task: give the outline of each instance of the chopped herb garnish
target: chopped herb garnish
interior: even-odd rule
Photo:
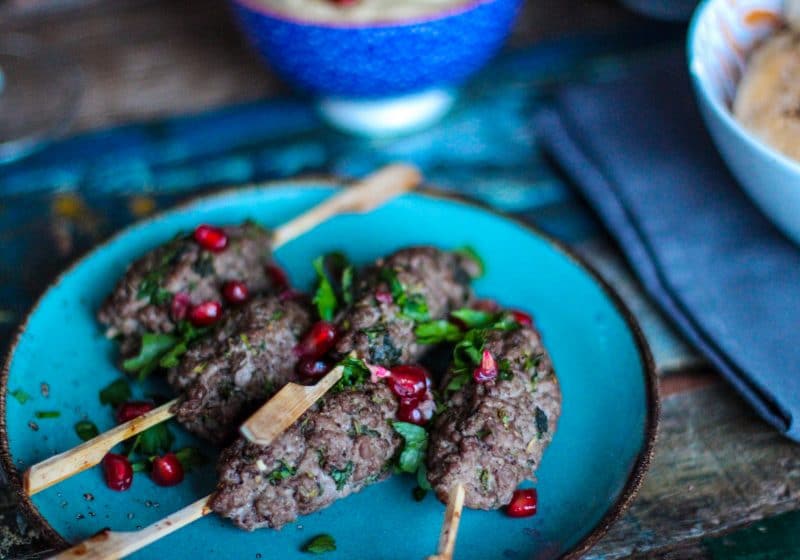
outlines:
[[[448,321],[444,320],[437,320],[422,323],[417,325],[414,330],[417,342],[424,344],[437,344],[443,342],[456,342],[463,336],[463,332],[459,327]]]
[[[107,404],[115,407],[129,400],[130,400],[132,394],[127,380],[123,379],[118,379],[107,386],[99,392],[99,399],[102,404]]]
[[[138,355],[123,362],[123,369],[128,372],[134,373],[138,373],[140,379],[147,377],[158,365],[161,358],[170,350],[178,344],[179,340],[176,336],[168,334],[147,333],[142,335],[140,350]]]
[[[82,420],[75,424],[74,428],[77,435],[82,441],[87,441],[95,437],[99,434],[99,430],[94,423],[88,420]]]
[[[183,467],[184,471],[189,472],[195,468],[207,463],[208,459],[195,447],[186,447],[174,452]]]
[[[538,437],[541,439],[543,435],[547,433],[549,428],[547,415],[541,408],[537,406],[535,412],[535,419]]]
[[[464,324],[470,329],[507,330],[515,330],[520,327],[519,323],[515,321],[511,315],[506,311],[494,312],[490,312],[468,308],[462,308],[451,313],[452,316]]]
[[[370,372],[363,360],[353,357],[346,357],[336,365],[343,368],[342,378],[334,386],[335,391],[340,391],[346,388],[351,387],[359,386],[365,383],[370,377]]]
[[[482,467],[479,472],[479,479],[484,492],[489,492],[490,474],[488,470]]]
[[[131,466],[134,473],[139,472],[143,472],[148,470],[150,466],[150,460],[140,460],[142,461],[131,462]]]
[[[528,370],[538,367],[543,357],[543,353],[538,353],[532,356],[527,354],[525,361],[525,369]]]
[[[58,411],[36,411],[34,414],[37,419],[51,419],[60,417],[61,413]]]
[[[402,315],[416,322],[424,322],[430,320],[427,302],[422,294],[408,294],[406,288],[400,281],[395,270],[386,266],[381,271],[381,277],[389,286],[394,302],[400,309]]]
[[[455,252],[464,256],[474,261],[479,269],[479,277],[484,275],[486,269],[484,260],[480,256],[475,249],[469,246],[465,246],[455,250]]]
[[[423,463],[428,443],[428,432],[423,428],[411,423],[396,421],[390,421],[393,428],[404,440],[404,444],[397,461],[397,467],[401,472],[412,473],[416,473]]]
[[[417,471],[417,479],[418,487],[422,489],[427,491],[432,489],[427,477],[427,469],[425,463],[421,462],[419,467]]]
[[[504,359],[499,362],[499,377],[501,380],[508,381],[513,380],[514,376],[513,372],[511,370],[510,363],[508,359]]]
[[[305,552],[315,554],[320,554],[337,550],[334,538],[330,535],[326,534],[321,534],[313,538],[302,547],[302,551]]]
[[[278,460],[279,467],[270,472],[267,476],[268,482],[272,485],[277,485],[281,481],[290,478],[296,474],[296,468],[290,466],[282,460]]]
[[[317,274],[319,282],[318,286],[312,301],[316,305],[320,318],[326,321],[332,321],[337,305],[336,295],[332,284],[325,270],[324,262],[325,256],[319,256],[313,262],[313,266]]]
[[[353,287],[354,269],[352,265],[347,265],[342,272],[341,282],[342,298],[345,304],[349,306],[353,301]]]
[[[335,482],[337,490],[341,491],[342,490],[352,474],[354,467],[353,461],[348,461],[344,469],[334,469],[330,471],[331,476]]]
[[[204,254],[201,258],[196,261],[192,266],[193,270],[201,277],[206,277],[212,275],[215,271],[214,262],[213,258],[211,254]]]
[[[168,452],[174,440],[174,436],[169,429],[166,424],[157,424],[146,430],[137,436],[130,453],[136,450],[146,455],[155,455],[161,452]]]
[[[270,320],[275,321],[279,320],[285,316],[285,312],[282,310],[278,310],[274,312],[270,318]],[[265,348],[261,348],[262,350]],[[262,345],[264,344],[263,342]]]
[[[505,428],[509,428],[510,418],[506,410],[501,408],[502,409],[498,409],[497,414],[498,418],[501,422]]]
[[[28,393],[21,389],[17,389],[10,392],[10,395],[16,399],[20,404],[24,404],[28,402],[31,398],[31,397]]]
[[[356,437],[362,435],[366,435],[370,437],[380,437],[380,433],[378,431],[374,430],[363,424],[358,423],[355,419],[351,419],[351,427],[347,434],[352,437]]]

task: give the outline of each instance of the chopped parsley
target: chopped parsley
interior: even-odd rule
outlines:
[[[173,444],[174,437],[166,424],[157,424],[137,435],[128,454],[129,455],[138,450],[141,453],[145,455],[156,455],[162,452],[168,452]]]
[[[164,248],[164,252],[156,266],[144,276],[138,287],[137,296],[140,299],[147,299],[152,305],[162,305],[171,300],[173,294],[161,286],[170,266],[179,255],[182,243],[180,238],[174,240]]]
[[[190,343],[204,335],[210,329],[206,328],[197,328],[187,321],[181,321],[177,327],[176,334],[146,333],[142,335],[140,350],[138,355],[123,362],[123,370],[133,373],[137,373],[140,380],[144,379],[158,367],[167,368],[175,367],[179,364],[181,356],[187,352]]]
[[[130,387],[126,379],[118,379],[102,389],[99,393],[99,399],[102,404],[107,404],[116,407],[130,399],[132,395]]]
[[[321,554],[327,552],[336,551],[336,546],[334,538],[328,534],[322,534],[314,537],[303,546],[301,550],[304,552],[315,554]]]
[[[318,276],[319,282],[314,296],[312,301],[316,305],[319,316],[322,320],[329,321],[333,319],[337,304],[337,300],[333,286],[324,268],[324,256],[319,256],[313,262],[313,266]]]
[[[511,370],[510,363],[508,359],[504,359],[499,362],[499,377],[501,380],[508,381],[513,380],[514,376],[513,372]]]
[[[510,423],[510,418],[506,410],[501,408],[497,410],[497,414],[498,418],[501,422],[503,424],[504,428],[508,428]]]
[[[336,484],[336,490],[341,491],[351,476],[354,469],[354,465],[352,461],[348,461],[344,469],[332,469],[330,472],[331,477],[332,477]]]
[[[341,391],[346,388],[359,386],[364,384],[370,377],[370,372],[363,360],[353,357],[345,357],[336,367],[342,367],[343,371],[341,379],[334,385],[334,390]]]
[[[88,420],[82,420],[75,424],[74,428],[77,436],[83,441],[87,441],[95,437],[100,433],[96,425],[92,422]]]
[[[290,478],[296,474],[296,468],[292,467],[282,460],[278,460],[279,466],[268,474],[267,477],[268,482],[272,485],[277,485],[281,481]]]
[[[21,389],[17,389],[10,392],[10,395],[16,399],[20,404],[24,404],[28,402],[31,398],[31,397],[28,393]]]
[[[428,432],[423,428],[414,424],[392,420],[390,422],[393,428],[404,440],[403,448],[397,460],[397,467],[399,471],[409,473],[417,473],[418,469],[424,464],[424,459],[428,444]]]
[[[61,413],[58,411],[36,411],[34,414],[37,419],[51,419],[60,417]]]
[[[317,288],[312,301],[316,306],[320,318],[326,321],[332,320],[341,303],[345,305],[351,305],[353,298],[353,286],[354,270],[343,253],[339,252],[333,252],[316,258],[312,263],[318,278]]]
[[[131,466],[134,473],[140,472],[144,472],[148,470],[150,466],[150,459],[143,459],[145,460],[136,461],[131,463]]]
[[[489,492],[490,488],[490,474],[488,470],[482,467],[479,471],[479,479],[481,486],[485,492]]]
[[[175,452],[175,454],[184,470],[184,471],[188,472],[208,462],[208,459],[202,454],[198,448],[192,447],[185,447]]]
[[[430,319],[428,307],[425,297],[421,294],[409,294],[406,288],[400,281],[395,270],[389,267],[385,267],[381,269],[381,278],[387,283],[392,294],[394,303],[400,308],[401,314],[415,322],[424,322]]]
[[[455,342],[461,339],[463,332],[458,326],[446,320],[436,320],[418,324],[414,331],[418,343],[425,344],[437,344],[443,342]]]

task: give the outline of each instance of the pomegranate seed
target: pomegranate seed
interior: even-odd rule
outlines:
[[[183,468],[177,456],[173,453],[168,453],[163,456],[155,458],[152,463],[152,471],[151,476],[154,482],[161,486],[172,486],[178,484],[183,480],[184,476]]]
[[[381,379],[387,378],[391,376],[391,371],[379,365],[373,365],[367,363],[366,365],[370,372],[370,379],[372,383],[377,383]]]
[[[514,320],[519,324],[523,326],[532,326],[533,322],[532,317],[528,314],[524,312],[517,310],[512,310],[511,314]]]
[[[393,304],[393,296],[391,292],[384,290],[378,289],[375,294],[375,298],[379,303],[388,304]]]
[[[192,308],[189,313],[189,319],[192,324],[197,327],[203,327],[212,325],[218,321],[222,314],[222,307],[220,303],[215,301],[206,301]]]
[[[388,379],[388,385],[392,392],[399,397],[404,398],[415,397],[419,398],[425,393],[428,387],[427,380],[429,376],[428,372],[423,368],[419,366],[407,365],[402,365],[391,368],[391,375]]]
[[[327,361],[313,358],[304,358],[297,364],[297,373],[305,380],[316,380],[322,377],[330,370],[331,366]]]
[[[423,416],[422,412],[419,407],[419,400],[411,398],[413,399],[401,399],[396,415],[397,419],[404,422],[408,422],[413,424],[420,425],[424,424],[426,421]]]
[[[225,232],[219,228],[203,224],[197,227],[194,232],[194,240],[203,248],[212,252],[221,252],[228,246],[228,238]]]
[[[267,274],[271,280],[275,291],[280,292],[289,288],[289,283],[287,275],[284,270],[275,264],[270,263],[265,266],[265,269]]]
[[[227,302],[236,305],[244,303],[249,298],[249,290],[244,282],[231,280],[224,283],[222,290],[223,296]]]
[[[170,310],[171,316],[174,321],[180,321],[186,318],[188,312],[191,305],[191,302],[189,294],[182,292],[174,294],[171,303]]]
[[[336,328],[333,324],[325,321],[319,321],[313,325],[311,329],[295,348],[295,354],[303,358],[319,358],[324,355],[334,346],[337,336]]]
[[[514,492],[511,501],[506,508],[507,515],[518,518],[523,517],[527,517],[535,515],[537,511],[538,498],[536,489],[519,489]]]
[[[153,409],[154,405],[150,402],[144,401],[130,401],[120,405],[116,413],[116,420],[121,424],[140,416]]]
[[[113,490],[120,491],[126,490],[131,486],[133,475],[133,470],[128,458],[123,455],[108,453],[103,460],[103,466],[104,474],[107,486]]]
[[[484,383],[492,380],[496,378],[498,374],[498,370],[496,362],[493,356],[488,350],[484,350],[482,356],[480,365],[474,370],[473,375],[474,380],[478,383]]]

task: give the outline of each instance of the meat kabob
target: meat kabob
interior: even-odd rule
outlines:
[[[187,371],[179,369],[180,359],[221,317],[223,299],[235,305],[248,297],[247,291],[266,293],[285,288],[285,280],[272,260],[271,251],[302,234],[337,213],[366,211],[403,192],[415,187],[420,181],[418,170],[404,165],[391,165],[371,175],[353,187],[346,189],[270,233],[252,223],[230,228],[198,227],[191,236],[182,236],[153,251],[132,265],[98,314],[109,335],[120,338],[124,370],[144,377],[158,367],[171,367],[170,382],[181,393],[191,385]],[[176,399],[128,421],[72,449],[32,466],[23,475],[23,490],[31,495],[100,462],[113,446],[173,416],[180,400]],[[263,321],[255,329],[265,342],[280,332],[287,342],[276,347],[276,352],[284,350],[292,337],[296,340],[307,325],[309,314],[300,301],[278,296],[258,296],[245,308],[233,311],[217,334],[239,329]],[[268,371],[275,379],[253,377],[246,393],[250,399],[264,399],[264,382],[279,384],[286,382],[284,372],[245,367],[228,369],[230,375],[246,370],[252,373]],[[262,382],[259,394],[254,396],[253,387],[256,381]],[[210,346],[201,342],[192,355]],[[248,278],[249,285],[233,278]],[[239,340],[245,342],[246,329]],[[199,377],[193,369],[190,375]],[[239,416],[240,410],[229,421]]]
[[[472,302],[473,296],[469,281],[478,274],[478,265],[471,257],[455,252],[444,252],[427,246],[402,250],[375,263],[359,280],[352,304],[335,321],[341,335],[330,355],[344,371],[340,380],[332,390],[268,446],[254,444],[241,437],[223,452],[218,468],[220,479],[216,492],[137,533],[103,533],[102,538],[90,540],[62,553],[64,559],[76,550],[92,552],[97,559],[128,554],[214,510],[247,530],[265,527],[279,528],[300,515],[323,509],[335,501],[387,477],[404,440],[392,426],[396,421],[403,424],[424,423],[433,413],[434,406],[427,374],[422,368],[409,365],[416,363],[429,346],[419,341],[417,333],[420,323],[447,319],[450,312]]]

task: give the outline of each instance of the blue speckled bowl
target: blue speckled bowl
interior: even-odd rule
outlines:
[[[421,18],[391,22],[349,24],[337,23],[314,23],[298,20],[273,12],[252,0],[231,0],[235,15],[247,37],[274,70],[298,89],[318,97],[342,99],[349,101],[394,98],[455,87],[482,67],[499,48],[510,29],[522,0],[477,0],[466,5]],[[404,129],[419,125],[417,114],[426,114],[425,107],[403,118],[403,123],[385,123],[381,128]],[[432,103],[439,109],[449,106],[448,100]],[[443,111],[434,111],[439,116]]]

